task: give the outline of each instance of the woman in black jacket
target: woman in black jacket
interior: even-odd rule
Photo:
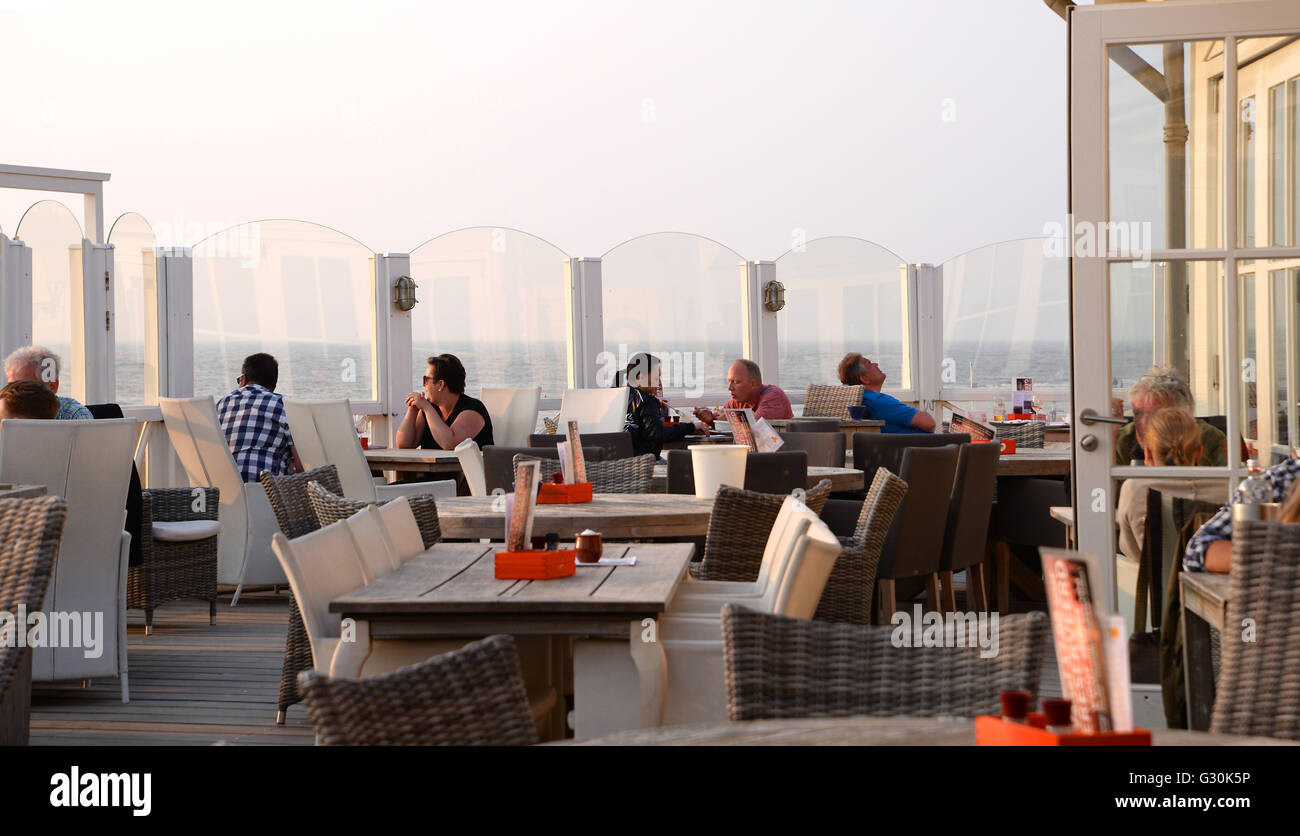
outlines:
[[[628,409],[624,428],[631,436],[635,455],[650,454],[659,455],[665,442],[677,441],[692,433],[707,432],[707,428],[699,421],[663,426],[665,405],[657,396],[661,380],[661,362],[656,356],[646,353],[639,353],[630,358],[625,377],[629,390]]]

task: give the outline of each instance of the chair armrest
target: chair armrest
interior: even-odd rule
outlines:
[[[456,483],[454,479],[430,482],[393,484],[389,485],[376,485],[376,491],[377,499],[382,503],[399,497],[424,496],[433,496],[437,498],[454,498],[456,494]]]

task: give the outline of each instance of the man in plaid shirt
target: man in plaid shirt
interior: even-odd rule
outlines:
[[[1194,571],[1229,572],[1232,553],[1231,547],[1232,525],[1231,502],[1229,502],[1198,530],[1189,542],[1183,558],[1184,570]],[[1273,501],[1280,503],[1285,501],[1291,485],[1300,475],[1300,459],[1292,458],[1262,470],[1261,474],[1269,484],[1273,493]]]
[[[278,379],[278,362],[270,354],[258,353],[245,358],[238,382],[240,387],[217,402],[216,409],[220,424],[245,482],[257,482],[261,471],[266,470],[275,475],[284,475],[302,469],[293,446],[283,404],[283,396],[274,392]]]

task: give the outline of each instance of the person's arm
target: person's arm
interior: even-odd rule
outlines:
[[[1205,567],[1209,572],[1222,573],[1229,573],[1232,555],[1232,545],[1230,540],[1218,540],[1212,542],[1207,549],[1205,555]]]
[[[924,414],[891,396],[882,394],[873,398],[870,408],[873,418],[901,427],[914,427],[922,429],[913,423],[918,415]],[[930,427],[934,426],[932,417],[930,419]]]
[[[773,386],[765,393],[765,397],[760,397],[759,401],[754,410],[755,417],[769,419],[788,419],[793,418],[793,411],[787,396],[777,387]]]
[[[292,473],[301,473],[305,471],[304,467],[295,446],[291,444],[289,449],[292,461]]]
[[[417,402],[423,399],[416,393],[412,393],[407,396],[407,409],[402,421],[395,435],[395,443],[398,448],[411,449],[419,446],[426,425],[423,413]]]
[[[1187,571],[1227,571],[1231,556],[1231,504],[1226,504],[1197,531],[1190,540],[1183,557],[1183,568]],[[1211,568],[1212,564],[1223,568],[1215,569]],[[1214,553],[1212,560],[1210,553],[1213,548]]]
[[[926,432],[934,432],[936,427],[935,419],[928,413],[917,409],[910,422],[910,426],[916,429]]]
[[[479,413],[467,410],[461,413],[449,427],[437,408],[426,401],[427,406],[422,406],[422,413],[434,441],[443,450],[453,450],[461,441],[474,438],[485,427],[485,421]]]
[[[636,390],[629,390],[629,406],[625,421],[624,430],[632,436],[634,449],[638,453],[651,452],[661,450],[664,436],[664,432],[658,411],[650,408],[649,397]]]

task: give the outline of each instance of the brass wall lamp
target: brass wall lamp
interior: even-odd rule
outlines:
[[[410,276],[403,275],[398,278],[394,285],[394,295],[393,300],[395,305],[400,311],[407,312],[413,309],[418,301],[415,296],[415,290],[418,286]]]

